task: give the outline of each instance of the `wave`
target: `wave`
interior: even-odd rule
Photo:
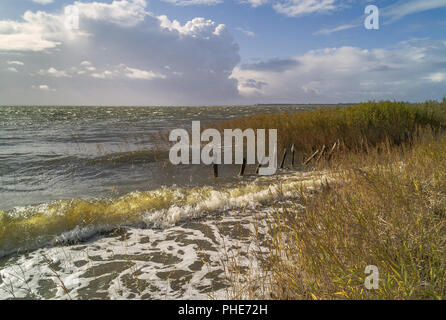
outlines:
[[[91,176],[91,170],[102,170],[105,168],[112,168],[136,165],[154,164],[168,158],[168,152],[164,151],[151,149],[151,150],[116,152],[94,156],[70,155],[37,155],[33,156],[23,155],[19,157],[12,155],[2,161],[6,164],[3,164],[4,170],[11,177],[15,179],[25,176],[30,176],[30,177],[50,171],[59,175],[69,174],[75,172],[81,175]]]
[[[176,186],[149,191],[136,191],[121,197],[109,199],[85,200],[81,199],[61,200],[34,206],[17,207],[9,211],[0,211],[0,256],[8,255],[15,252],[35,249],[47,245],[54,245],[65,244],[84,240],[102,232],[106,232],[125,226],[135,226],[161,228],[174,225],[182,221],[199,217],[211,213],[216,213],[231,209],[240,209],[246,207],[255,207],[280,197],[294,197],[298,189],[302,187],[315,186],[321,183],[322,179],[329,179],[322,173],[316,174],[297,174],[280,177],[280,179],[263,177],[251,182],[247,182],[237,187],[219,187],[207,186],[191,188],[182,188]]]

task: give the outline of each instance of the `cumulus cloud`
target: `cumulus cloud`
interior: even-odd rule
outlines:
[[[206,38],[215,35],[220,36],[225,30],[225,24],[218,24],[211,20],[200,17],[195,18],[182,25],[176,20],[171,21],[167,16],[163,15],[158,17],[161,27],[167,29],[171,31],[176,31],[183,35],[188,35],[193,37],[197,37]]]
[[[262,60],[252,60],[240,64],[239,48],[224,24],[199,16],[183,23],[164,15],[157,16],[148,11],[145,0],[115,0],[107,2],[73,2],[80,12],[80,30],[67,30],[64,25],[64,12],[27,11],[18,20],[0,20],[0,96],[3,104],[83,104],[154,105],[223,104],[269,102],[310,102],[333,103],[387,98],[391,99],[420,100],[443,96],[446,79],[446,41],[414,40],[403,42],[394,48],[366,49],[348,46],[310,51],[303,55]],[[338,1],[306,0],[275,1],[288,5],[292,16],[336,10],[339,6]]]
[[[77,1],[73,5],[79,9],[80,16],[85,18],[103,22],[116,24],[127,27],[132,27],[145,20],[145,16],[149,14],[145,9],[148,3],[144,0],[116,0],[111,3],[93,2],[85,3]]]
[[[71,39],[75,36],[87,36],[88,33],[64,27],[65,23],[68,18],[64,12],[57,14],[49,13],[42,11],[33,12],[27,10],[22,17],[22,21],[0,20],[0,51],[43,51],[56,48],[60,46],[65,39]],[[148,13],[144,10],[147,5],[146,0],[116,0],[111,3],[93,2],[86,3],[77,1],[71,4],[79,10],[79,18],[82,19],[98,21],[109,24],[115,24],[127,27],[132,27],[143,21],[145,17]]]
[[[56,39],[61,37],[62,30],[61,26],[63,21],[62,17],[39,11],[40,12],[34,13],[28,10],[23,16],[22,21],[0,20],[0,51],[41,51],[57,47],[60,43]]]
[[[3,61],[6,67],[0,70],[0,94],[3,103],[26,104],[131,104],[135,105],[172,104],[176,105],[233,103],[240,100],[236,80],[229,77],[240,60],[238,46],[224,24],[200,17],[182,23],[166,16],[158,17],[146,10],[146,0],[115,0],[109,3],[76,1],[71,4],[78,7],[80,15],[79,30],[66,30],[63,7],[60,12],[28,11],[19,20],[0,20],[0,66]],[[6,70],[8,60],[24,62],[24,72],[13,73]],[[48,86],[48,91],[34,83],[37,79]]]
[[[318,102],[323,103],[354,102],[372,99],[385,99],[412,100],[416,101],[434,98],[440,98],[446,94],[444,83],[446,79],[446,45],[445,41],[421,40],[413,40],[402,42],[394,49],[363,49],[356,47],[348,47],[332,48],[310,51],[303,55],[290,58],[298,63],[288,65],[284,64],[282,68],[265,68],[260,64],[240,66],[234,69],[233,77],[237,79],[240,92],[250,101],[273,101],[279,103],[291,102],[302,103]],[[271,62],[265,61],[264,65],[269,66]]]

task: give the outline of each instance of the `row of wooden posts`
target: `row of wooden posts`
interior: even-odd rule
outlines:
[[[302,164],[305,166],[309,164],[309,163],[313,161],[317,163],[321,160],[322,157],[325,156],[327,160],[331,160],[332,157],[336,149],[337,149],[341,146],[340,140],[337,140],[331,148],[327,148],[327,146],[323,144],[322,148],[318,149],[308,158],[303,160]],[[283,155],[280,164],[279,169],[283,169],[285,164],[286,159],[288,154],[288,148],[284,148]],[[244,158],[239,171],[239,176],[244,177],[245,173],[247,162],[246,158]],[[293,143],[290,150],[291,152],[291,167],[294,168],[295,166],[295,151],[296,149]],[[213,170],[215,179],[219,176],[219,171],[218,164],[213,164]],[[256,168],[256,174],[258,174],[261,167],[261,163],[259,163]]]

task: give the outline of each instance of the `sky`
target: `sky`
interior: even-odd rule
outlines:
[[[446,0],[343,0],[85,0],[0,0],[0,105],[240,105],[264,103],[350,103],[373,100],[398,100],[415,102],[443,98],[446,94]],[[365,22],[369,16],[364,9],[373,4],[379,11],[379,29],[366,29]]]

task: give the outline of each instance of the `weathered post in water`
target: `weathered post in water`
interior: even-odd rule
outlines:
[[[327,156],[327,159],[330,161],[336,148],[337,147],[338,147],[339,140],[337,141],[336,141],[329,152]]]
[[[293,168],[295,164],[295,148],[294,143],[291,148],[291,167]]]
[[[285,161],[287,154],[287,148],[284,148],[283,157],[280,165],[280,169],[283,169]]]
[[[259,172],[259,168],[260,169],[264,159],[263,157],[262,159],[259,163],[256,169],[256,172],[255,172],[258,176]]]
[[[247,159],[245,158],[243,158],[243,163],[240,168],[239,176],[243,177],[244,176],[245,168],[246,170]]]
[[[319,152],[319,148],[318,150],[305,161],[304,161],[303,165],[307,165]]]
[[[218,164],[215,164],[214,162],[213,166],[214,178],[218,178]]]
[[[317,164],[319,161],[325,153],[327,149],[326,145],[324,144],[322,148],[320,153],[319,154],[318,158],[316,160]]]

